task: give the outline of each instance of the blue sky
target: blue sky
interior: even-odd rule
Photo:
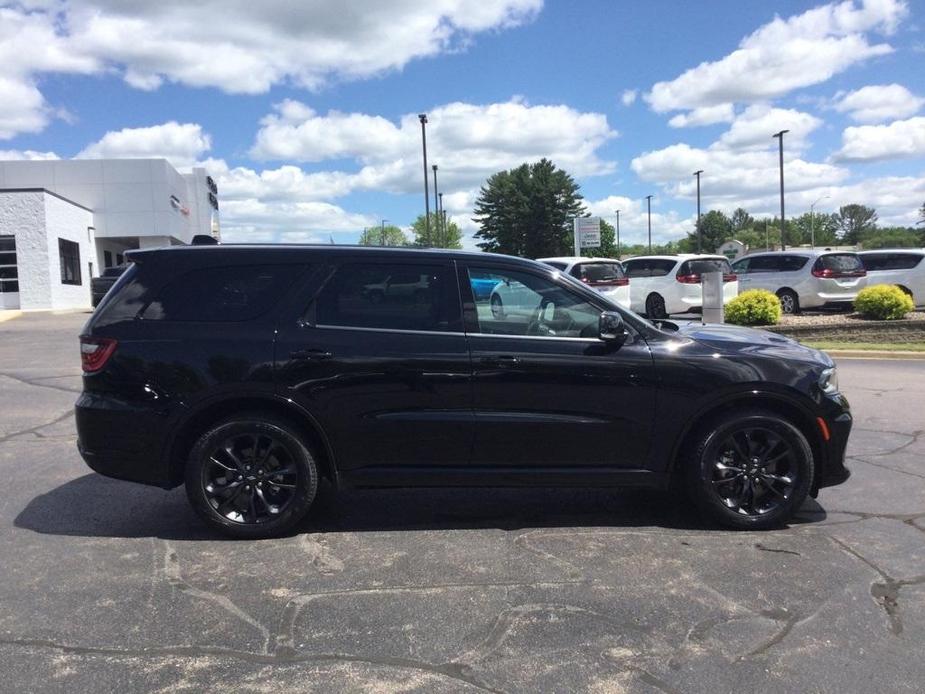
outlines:
[[[619,207],[624,239],[641,241],[645,231],[644,196],[653,193],[653,233],[660,240],[679,237],[691,228],[694,211],[692,171],[703,168],[704,209],[745,207],[757,216],[775,213],[777,201],[776,145],[770,134],[787,127],[788,214],[800,214],[819,197],[818,211],[855,201],[877,207],[884,222],[912,224],[925,198],[925,3],[884,0],[831,3],[653,2],[641,3],[486,0],[279,2],[128,3],[115,0],[40,0],[0,6],[0,158],[35,157],[166,156],[182,169],[202,162],[219,181],[225,239],[353,242],[362,228],[383,218],[404,226],[423,210],[420,131],[414,114],[427,111],[430,163],[438,163],[447,210],[471,235],[471,208],[481,182],[494,171],[547,156],[577,177],[591,212],[609,216]]]

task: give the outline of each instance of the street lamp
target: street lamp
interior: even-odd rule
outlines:
[[[785,242],[785,219],[784,196],[784,179],[783,156],[783,136],[790,130],[783,130],[771,136],[779,139],[779,159],[780,181],[780,238],[782,251],[786,249]]]
[[[440,234],[441,246],[446,246],[447,240],[445,211],[443,208],[443,192],[439,192],[438,217],[438,222],[440,229]]]
[[[823,200],[832,197],[829,195],[824,195],[811,204],[811,248],[815,249],[814,223],[814,208],[816,204]]]
[[[701,219],[701,200],[700,181],[700,177],[704,170],[699,170],[692,174],[696,177],[697,185],[697,230],[698,254],[702,253],[702,242]]]
[[[619,261],[621,255],[620,250],[620,210],[615,210],[616,216],[616,242],[617,258]]]
[[[425,233],[424,246],[430,246],[429,209],[428,171],[427,162],[426,135],[426,123],[428,122],[426,114],[419,114],[418,116],[421,124],[422,132],[423,161],[424,181],[425,215]]]
[[[438,243],[433,245],[439,245],[439,237],[440,233],[439,224],[439,202],[437,177],[438,165],[433,163],[432,168],[433,172],[434,194],[435,218],[435,239]]]
[[[651,223],[651,199],[655,195],[649,195],[645,197],[647,201],[648,221],[648,251],[650,255],[652,252]]]

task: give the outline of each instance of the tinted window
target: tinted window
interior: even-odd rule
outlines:
[[[14,293],[19,291],[18,280],[18,270],[15,239],[12,235],[0,236],[0,292],[5,293]]]
[[[641,259],[637,260],[628,260],[624,262],[624,269],[627,276],[631,278],[636,277],[647,277],[649,270],[648,261]]]
[[[79,251],[79,245],[74,242],[58,238],[61,284],[82,285]]]
[[[676,264],[676,260],[664,259],[653,259],[650,263],[650,276],[655,277],[666,276],[672,271]]]
[[[727,258],[710,258],[708,259],[697,259],[684,261],[679,269],[678,274],[683,275],[700,275],[711,272],[719,272],[727,274],[732,272],[731,266]]]
[[[144,309],[142,317],[148,320],[189,321],[206,322],[233,322],[251,320],[269,311],[275,304],[279,297],[292,283],[303,267],[295,265],[255,265],[247,266],[213,267],[201,269],[178,276],[161,289]]]
[[[459,330],[458,301],[454,276],[448,267],[431,265],[367,264],[347,264],[339,267],[317,298],[315,309],[315,321],[317,325],[400,330],[439,331]]]
[[[863,263],[858,255],[851,253],[846,253],[842,254],[832,254],[824,255],[818,258],[815,264],[816,269],[823,269],[838,272],[851,272],[860,271],[864,269]]]
[[[593,263],[580,263],[573,267],[571,271],[572,276],[578,279],[591,284],[602,282],[611,282],[625,277],[625,273],[620,263],[610,262],[595,262]]]
[[[787,256],[781,256],[779,260],[780,262],[780,267],[781,271],[788,272],[797,271],[803,268],[810,258],[803,256],[789,255]]]
[[[861,255],[862,261],[866,269],[871,271],[886,270],[902,270],[916,268],[924,256],[912,253],[870,253]]]
[[[774,272],[779,271],[780,265],[778,256],[758,256],[750,259],[749,270],[750,273],[766,272]]]
[[[738,261],[732,264],[733,272],[740,274],[746,274],[749,270],[749,264],[751,259],[747,258]]]
[[[559,270],[565,270],[568,266],[567,262],[557,261],[541,261],[545,264],[555,268]]]
[[[470,268],[470,281],[474,278],[490,278],[495,284],[489,303],[477,303],[478,328],[480,333],[528,336],[577,338],[584,337],[593,338],[598,336],[598,325],[601,311],[576,294],[548,279],[517,271],[501,271],[485,268]]]
[[[626,276],[631,278],[636,277],[658,277],[668,275],[676,265],[676,261],[669,259],[642,258],[625,261],[623,264]]]

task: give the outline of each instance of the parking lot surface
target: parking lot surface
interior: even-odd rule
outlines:
[[[856,422],[849,448],[852,479],[808,502],[791,528],[760,534],[710,528],[668,494],[605,490],[492,490],[324,491],[298,535],[270,541],[232,542],[213,535],[194,516],[181,489],[168,492],[103,478],[87,469],[76,452],[72,405],[81,387],[76,336],[86,315],[26,315],[0,325],[0,464],[4,481],[0,507],[0,691],[309,691],[440,692],[476,691],[705,692],[732,691],[919,692],[925,677],[925,361],[841,361],[841,385],[854,407]]]

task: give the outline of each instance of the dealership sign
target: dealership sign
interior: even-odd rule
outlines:
[[[575,256],[580,255],[580,249],[587,248],[598,248],[601,244],[600,217],[581,217],[574,220]]]

